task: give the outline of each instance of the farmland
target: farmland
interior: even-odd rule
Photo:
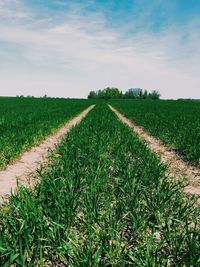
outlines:
[[[104,103],[98,103],[95,107],[81,123],[72,129],[58,147],[56,154],[52,153],[48,167],[39,171],[40,181],[34,189],[19,186],[16,194],[11,195],[8,203],[4,203],[0,208],[0,266],[9,266],[14,263],[18,266],[158,266],[198,266],[200,253],[199,230],[199,213],[194,204],[195,198],[186,198],[181,189],[182,181],[173,181],[165,174],[165,166],[161,164],[155,154],[149,151],[143,142],[139,140],[137,135],[119,121],[114,113]],[[118,108],[120,101],[112,104]]]
[[[116,109],[127,117],[133,120],[137,125],[141,125],[153,135],[159,138],[172,149],[174,150],[182,157],[187,161],[193,164],[198,165],[200,164],[200,101],[177,101],[163,100],[159,101],[127,100],[118,100],[110,102]]]
[[[77,100],[55,99],[18,98],[9,98],[1,97],[0,100],[0,170],[23,152],[32,146],[37,144],[48,135],[71,118],[79,113],[90,105],[87,100]]]

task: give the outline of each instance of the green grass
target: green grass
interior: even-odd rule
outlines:
[[[18,266],[137,266],[161,267],[166,266],[198,266],[200,257],[199,227],[197,223],[199,218],[199,211],[194,204],[194,198],[185,199],[185,195],[181,192],[182,182],[171,181],[165,174],[165,167],[159,161],[155,155],[151,153],[132,131],[120,122],[112,112],[104,105],[98,104],[80,124],[72,129],[59,146],[56,154],[52,154],[52,160],[47,169],[39,171],[41,182],[33,189],[19,187],[17,193],[11,196],[9,202],[0,207],[0,266],[9,266],[14,263]]]
[[[77,100],[55,99],[19,98],[0,97],[0,170],[23,152],[32,146],[37,144],[48,135],[57,128],[68,121],[71,118],[89,106],[90,102],[86,100]]]
[[[160,138],[164,143],[168,145],[173,149],[177,151],[185,160],[193,164],[200,165],[200,101],[173,101],[167,100],[155,101],[133,100],[118,100],[116,101],[112,101],[111,103],[116,109],[127,117],[131,119],[139,125],[144,126],[149,132],[155,136]]]

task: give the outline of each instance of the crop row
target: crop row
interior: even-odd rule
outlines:
[[[30,147],[39,143],[42,139],[64,123],[87,107],[91,104],[86,100],[75,100],[53,99],[45,99],[23,98],[6,98],[2,97],[0,100],[0,169],[6,166],[11,160],[15,158],[23,151]]]
[[[126,116],[131,119],[137,124],[143,126],[153,135],[158,137],[166,144],[172,149],[176,150],[183,158],[191,163],[198,165],[200,164],[200,101],[169,101],[164,100],[154,101],[130,100],[126,100],[118,101],[113,101],[112,103],[115,108]]]
[[[19,186],[17,192],[11,196],[8,203],[4,203],[0,208],[0,266],[9,266],[14,263],[18,266],[137,266],[198,266],[200,247],[198,237],[199,231],[197,223],[199,215],[192,199],[186,200],[181,190],[182,183],[170,180],[165,174],[165,167],[160,163],[155,154],[152,154],[131,130],[121,123],[106,105],[98,104],[80,124],[73,128],[59,146],[56,154],[52,153],[48,168],[39,170],[40,181],[34,189]]]

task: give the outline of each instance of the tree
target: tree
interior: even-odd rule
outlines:
[[[114,88],[114,87],[112,88],[108,87],[102,90],[98,90],[97,92],[93,91],[90,91],[89,95],[88,96],[89,99],[98,99],[96,98],[103,99],[116,99],[121,98],[123,94],[122,95],[122,91],[121,93],[118,88]]]
[[[143,99],[147,99],[148,98],[148,94],[147,90],[145,90],[142,97]]]
[[[131,89],[127,89],[129,90],[125,92],[125,98],[132,99],[138,99],[142,98],[143,92],[144,91],[140,88],[129,88]]]
[[[117,99],[121,97],[121,96],[120,92],[118,88],[112,88],[108,87],[104,89],[103,92],[103,98],[108,99]]]
[[[160,98],[160,94],[157,90],[153,90],[151,93],[151,98],[154,100],[158,100]]]
[[[123,94],[121,90],[120,92],[119,89],[114,87],[108,87],[104,89],[96,91],[90,91],[89,95],[88,96],[89,99],[121,99],[119,98],[128,99],[151,99],[155,100],[160,98],[160,93],[156,90],[151,91],[153,92],[149,92],[140,88],[131,88]]]
[[[97,98],[97,95],[95,91],[90,91],[89,96],[88,94],[88,99],[93,99]]]

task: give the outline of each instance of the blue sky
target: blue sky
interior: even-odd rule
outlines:
[[[161,93],[163,98],[176,98],[185,97],[200,98],[200,0],[126,0],[122,1],[116,0],[86,0],[0,0],[0,77],[1,81],[0,90],[0,95],[19,95],[19,94],[40,96],[46,94],[50,96],[75,97],[86,97],[89,90],[97,89],[112,86],[125,90],[131,87],[139,87],[151,90],[158,89]]]

